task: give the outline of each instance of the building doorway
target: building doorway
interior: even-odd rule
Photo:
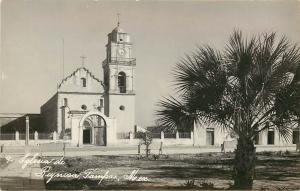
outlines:
[[[92,144],[92,123],[91,121],[87,119],[87,120],[84,121],[83,134],[83,144]]]
[[[83,144],[91,144],[101,146],[106,146],[106,122],[102,116],[95,114],[93,114],[88,116],[84,119],[83,126]]]
[[[91,130],[89,129],[84,129],[83,132],[83,144],[91,144]]]
[[[299,131],[300,130],[296,129],[294,130],[293,131],[293,135],[292,133],[293,137],[292,140],[292,144],[295,144],[299,143]]]
[[[259,132],[255,132],[257,133],[254,138],[254,143],[255,145],[259,145],[260,143],[259,138],[260,140],[260,136]]]
[[[269,130],[268,133],[268,137],[267,141],[268,145],[274,145],[274,130]]]
[[[95,130],[95,145],[104,146],[106,145],[106,128],[104,127],[96,127]]]
[[[206,145],[214,145],[214,129],[212,128],[208,128],[206,132]]]

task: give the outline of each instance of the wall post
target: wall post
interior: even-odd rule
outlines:
[[[17,130],[15,133],[15,140],[18,141],[19,141],[19,132]]]
[[[195,146],[194,137],[194,132],[193,131],[189,132],[191,133],[190,137],[192,141],[193,146]]]
[[[26,116],[26,132],[25,145],[28,145],[29,143],[29,116]]]
[[[176,131],[176,139],[179,139],[179,133],[180,132]]]
[[[129,138],[131,142],[134,138],[133,134],[134,135],[132,132],[129,132]]]
[[[53,140],[56,141],[57,139],[57,132],[55,130],[53,133]]]
[[[161,131],[161,139],[163,142],[164,138],[164,133],[165,132]]]
[[[34,139],[35,141],[38,140],[38,132],[36,130],[34,133]]]

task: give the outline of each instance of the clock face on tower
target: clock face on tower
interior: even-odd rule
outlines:
[[[118,51],[118,55],[120,56],[124,56],[126,52],[124,48],[119,48]]]

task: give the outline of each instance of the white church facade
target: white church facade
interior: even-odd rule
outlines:
[[[85,144],[90,144],[104,146],[116,144],[117,134],[128,134],[134,132],[135,120],[135,79],[136,59],[132,57],[132,45],[129,34],[125,33],[118,25],[108,36],[108,42],[106,46],[106,58],[103,62],[104,81],[97,79],[89,70],[84,67],[78,68],[71,74],[62,80],[58,86],[57,93],[47,102],[41,108],[41,114],[44,119],[47,131],[56,131],[60,139],[68,138],[71,139],[71,144],[79,146]]]

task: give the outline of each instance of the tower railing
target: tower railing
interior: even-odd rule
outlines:
[[[131,65],[136,65],[136,59],[134,58],[126,58],[112,57],[110,63],[112,64],[116,64]]]

